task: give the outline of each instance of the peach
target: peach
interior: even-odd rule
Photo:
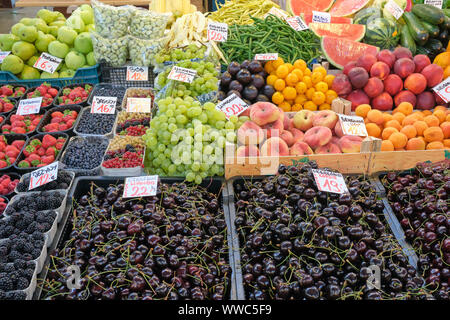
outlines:
[[[340,137],[334,136],[333,136],[329,143],[332,143],[339,146],[339,141]]]
[[[280,136],[281,139],[284,140],[289,147],[293,145],[295,142],[293,134],[290,132],[285,130],[285,131],[282,132]]]
[[[393,100],[391,96],[387,92],[383,92],[383,93],[373,99],[371,104],[374,109],[376,109],[384,111],[392,110],[393,104]]]
[[[427,91],[426,91],[424,92],[423,92],[417,96],[416,108],[422,110],[428,110],[432,109],[435,105],[435,97],[431,92]]]
[[[442,104],[446,104],[446,103],[436,92],[432,92],[434,93],[434,97],[436,101],[436,103],[442,105]]]
[[[237,149],[236,154],[237,152],[237,157],[256,157],[260,155],[259,150],[257,146],[253,145],[248,145],[246,146],[241,146]]]
[[[431,64],[427,66],[421,71],[422,76],[423,74],[427,80],[427,86],[431,88],[439,84],[443,79],[443,68],[435,64]]]
[[[347,75],[343,74],[338,74],[334,79],[332,84],[332,88],[331,89],[333,90],[340,96],[346,95],[350,93],[352,89],[352,86],[349,79]]]
[[[329,110],[322,110],[315,114],[313,118],[313,127],[320,126],[327,127],[331,129],[335,127],[336,123],[339,119],[338,115],[333,111]]]
[[[403,79],[405,78],[414,72],[415,68],[415,64],[414,63],[411,59],[405,58],[400,58],[395,62],[394,67],[394,72]]]
[[[257,102],[251,106],[250,118],[253,122],[260,126],[276,121],[280,117],[280,113],[279,108],[275,105],[269,102]]]
[[[384,123],[384,119],[381,111],[377,110],[370,110],[367,114],[367,118],[369,121],[378,125],[382,125]]]
[[[430,127],[425,130],[423,134],[424,134],[424,138],[426,142],[443,141],[444,139],[444,134],[441,128],[439,127]]]
[[[329,143],[316,149],[315,152],[315,154],[332,154],[341,153],[340,147],[337,145],[333,143],[329,142]]]
[[[294,127],[304,132],[309,129],[312,128],[313,124],[314,112],[313,112],[309,110],[302,110],[298,112],[294,115],[293,121]]]
[[[339,142],[339,146],[343,153],[358,153],[360,152],[361,144],[363,140],[361,137],[355,136],[345,136],[340,138]]]
[[[349,71],[348,76],[353,87],[357,89],[363,88],[366,84],[369,78],[368,72],[363,68],[361,67],[354,67]]]
[[[294,128],[293,127],[290,131],[292,134],[294,139],[294,143],[299,142],[297,141],[302,141],[304,136],[304,133],[298,129]]]
[[[391,141],[387,140],[383,140],[381,146],[381,151],[393,151],[395,150],[393,145]]]
[[[348,63],[344,66],[343,70],[343,74],[348,75],[349,71],[353,68],[356,67],[356,61],[352,61]]]
[[[353,112],[356,108],[357,107],[362,104],[368,104],[370,103],[370,99],[369,98],[363,90],[359,89],[352,91],[347,97],[346,99],[352,102],[352,110]]]
[[[250,114],[251,106],[245,110],[241,113],[240,112],[239,117],[243,116],[248,117],[250,117]]]
[[[407,58],[412,59],[413,57],[411,50],[407,49],[409,48],[401,47],[397,47],[393,52],[397,60],[398,59],[403,58]]]
[[[427,144],[426,149],[427,150],[440,149],[444,149],[444,144],[440,141],[434,141],[432,142]]]
[[[407,77],[404,83],[404,85],[405,89],[409,90],[415,94],[417,95],[421,93],[426,89],[427,85],[427,79],[422,74],[418,73],[413,73]]]
[[[296,156],[299,155],[310,155],[314,153],[312,149],[309,146],[309,145],[304,142],[300,141],[297,141],[290,149],[290,155]]]
[[[385,63],[390,67],[388,68],[392,68],[396,60],[396,57],[392,51],[385,49],[378,52],[378,53],[376,57],[378,61],[380,61]]]
[[[244,145],[257,145],[261,143],[264,139],[264,131],[258,125],[251,121],[247,121],[242,124],[242,126],[238,129],[237,133],[237,137],[239,142]]]
[[[403,102],[408,102],[415,106],[417,101],[416,97],[412,92],[405,90],[401,91],[394,97],[395,106],[397,106],[401,104]]]
[[[294,128],[293,119],[286,115],[284,115],[284,110],[283,113],[284,119],[283,124],[284,130],[289,130],[293,128]]]
[[[444,135],[444,139],[446,139],[450,138],[450,122],[442,122],[444,123],[440,124],[440,128],[442,129]]]
[[[289,155],[289,148],[285,142],[281,139],[278,137],[273,137],[266,140],[261,147],[260,152],[262,156],[285,156]]]
[[[305,132],[305,134],[303,138],[303,141],[308,144],[311,148],[315,149],[318,147],[325,145],[330,142],[332,135],[331,129],[327,127],[317,126],[319,127],[314,127]]]
[[[341,124],[340,125],[340,121],[337,121],[335,126],[334,131],[335,135],[340,138],[341,137],[345,136],[344,135]]]
[[[406,150],[425,150],[426,143],[420,138],[413,138],[409,140],[408,141],[406,145]]]
[[[376,57],[373,55],[368,54],[359,57],[356,62],[357,67],[362,67],[368,72],[369,72],[373,64],[375,64],[377,61]]]
[[[415,71],[413,72],[419,73],[426,67],[431,64],[431,62],[427,55],[421,54],[417,54],[419,55],[414,56],[413,60],[415,64]]]
[[[387,76],[387,77],[384,81],[384,85],[385,91],[389,93],[391,96],[395,96],[398,93],[403,89],[403,82],[401,78],[397,75],[395,74],[391,74]]]
[[[386,78],[390,73],[390,67],[386,63],[379,61],[374,64],[373,65],[370,70],[370,76],[378,78],[382,80],[386,79]]]
[[[373,98],[381,94],[384,90],[384,85],[382,81],[378,78],[372,77],[374,78],[370,78],[367,83],[364,87],[364,91],[367,95],[369,98]]]
[[[388,140],[391,141],[395,149],[397,149],[405,147],[407,143],[408,139],[406,135],[400,132],[395,132],[391,134]]]
[[[280,137],[280,136],[284,129],[283,122],[281,119],[279,119],[275,121],[267,124],[261,127],[265,132],[267,138],[276,137]]]

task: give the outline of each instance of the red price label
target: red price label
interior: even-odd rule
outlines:
[[[439,96],[440,97],[447,103],[450,102],[450,77],[449,77],[436,86],[432,88]]]
[[[197,71],[195,70],[180,67],[176,66],[173,66],[168,76],[168,79],[175,80],[187,83],[192,83],[193,79],[197,75]]]
[[[127,112],[140,113],[150,113],[151,111],[152,98],[127,98]]]
[[[157,191],[158,182],[158,178],[157,174],[152,176],[143,176],[126,178],[124,185],[124,189],[123,198],[145,197],[150,196],[155,196]]]
[[[269,53],[265,54],[256,54],[254,58],[254,60],[264,61],[277,60],[278,58],[278,53]]]
[[[91,107],[91,113],[112,114],[114,114],[116,109],[117,97],[112,97],[94,96],[93,101]]]
[[[35,114],[39,113],[42,102],[42,97],[38,97],[36,98],[35,98],[20,100],[17,112],[15,112],[19,115],[24,115]]]
[[[339,119],[343,133],[346,135],[362,136],[367,137],[368,135],[366,127],[363,118],[358,116],[350,116],[339,114]]]
[[[247,104],[235,94],[233,94],[228,97],[216,105],[216,109],[221,111],[225,113],[227,119],[234,115],[238,116],[240,114],[248,108],[249,108],[249,105]]]
[[[59,65],[62,61],[63,60],[59,58],[51,55],[47,53],[43,52],[36,62],[35,61],[34,68],[36,68],[52,74],[55,72]]]
[[[126,80],[129,81],[148,81],[148,67],[130,66],[128,66],[127,69]]]
[[[223,42],[227,41],[228,31],[228,25],[224,23],[210,22],[208,25],[207,33],[208,35],[208,40],[210,41]]]
[[[30,177],[29,190],[31,190],[38,187],[55,180],[57,179],[58,171],[58,162],[56,162],[51,164],[31,172]]]
[[[319,190],[326,192],[342,194],[345,193],[349,193],[343,176],[339,173],[318,169],[312,169],[316,184]]]
[[[286,22],[295,30],[298,31],[302,31],[308,29],[308,28],[307,24],[303,21],[303,19],[297,16],[295,17],[286,18]]]

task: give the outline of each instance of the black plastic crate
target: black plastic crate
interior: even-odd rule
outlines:
[[[153,72],[153,67],[148,67],[148,81],[127,81],[126,78],[127,70],[127,66],[117,67],[113,67],[107,63],[101,61],[100,66],[102,78],[102,82],[109,83],[126,87],[153,87],[157,75]]]
[[[122,85],[118,85],[110,83],[100,83],[95,85],[88,100],[88,105],[92,105],[93,97],[96,96],[113,96],[117,97],[116,108],[117,108],[121,107],[123,99],[124,99],[127,88],[126,87]],[[117,95],[106,94],[102,93],[102,90],[109,89],[113,89],[113,88],[118,91]]]

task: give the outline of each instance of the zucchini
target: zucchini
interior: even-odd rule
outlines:
[[[431,38],[435,38],[438,37],[440,32],[439,27],[424,21],[422,21],[422,24],[425,29],[426,29],[429,34]]]
[[[441,42],[444,42],[448,40],[449,36],[448,32],[445,28],[445,30],[443,30],[440,34],[438,38]]]
[[[413,13],[422,20],[430,23],[436,25],[443,23],[445,15],[442,10],[435,7],[431,5],[425,4],[417,4],[412,7],[411,13],[412,12]]]
[[[410,33],[407,25],[403,25],[401,28],[400,41],[401,46],[408,48],[409,48],[413,55],[415,54],[416,50],[416,44]]]
[[[405,21],[408,27],[410,33],[413,38],[416,42],[425,42],[429,39],[429,35],[427,31],[423,26],[423,25],[417,16],[410,12],[405,11],[402,17]]]
[[[417,54],[422,54],[428,56],[429,58],[432,54],[431,50],[428,49],[424,47],[417,47],[416,55]]]
[[[442,10],[447,17],[450,17],[450,9],[444,9]]]
[[[440,53],[443,48],[443,44],[437,39],[430,39],[426,44],[424,47],[431,50],[433,54],[434,55],[438,55],[436,54]]]
[[[441,28],[450,29],[450,17],[446,16],[445,17],[444,21],[440,26]]]

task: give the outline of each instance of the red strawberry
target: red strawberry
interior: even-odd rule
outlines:
[[[44,156],[46,151],[47,150],[43,147],[39,147],[37,150],[37,154],[40,156]]]
[[[55,159],[56,158],[52,155],[48,156],[41,157],[43,158],[41,159],[43,163],[48,164],[52,163]]]
[[[0,160],[0,168],[4,168],[8,166],[7,162],[3,160]]]
[[[25,134],[27,132],[25,128],[21,127],[16,127],[18,128],[13,128],[11,129],[11,133],[21,134]]]
[[[31,162],[32,161],[38,160],[39,161],[41,160],[41,156],[37,154],[30,154],[27,158],[27,160]]]
[[[57,142],[55,146],[55,147],[57,150],[61,150],[63,148],[64,144],[64,142]]]
[[[38,147],[42,145],[42,142],[38,139],[34,138],[36,139],[31,140],[29,144],[30,145],[36,147]]]
[[[65,123],[61,123],[60,125],[59,123],[59,131],[63,131],[68,129],[71,127],[68,127]]]
[[[23,121],[15,121],[11,123],[12,127],[26,127],[25,122]]]
[[[12,116],[11,114],[10,121],[11,122],[18,121],[22,121],[26,118],[25,117],[21,115],[13,114]]]
[[[11,157],[7,160],[11,163],[9,164],[14,164],[16,160],[16,157]]]
[[[54,147],[49,147],[46,151],[45,155],[48,156],[53,155],[51,156],[56,156],[56,151],[58,150]]]
[[[41,119],[42,118],[34,118],[31,122],[32,124],[36,126],[40,123]]]
[[[56,117],[52,118],[52,119],[50,123],[60,123],[62,120],[63,119],[59,117]]]
[[[54,88],[50,88],[49,90],[48,88],[48,92],[52,97],[56,97],[57,93],[58,95],[58,90]]]
[[[36,92],[37,91],[42,95],[40,96],[44,96],[47,92],[48,89],[44,86],[40,86],[36,88]]]
[[[5,159],[6,154],[4,152],[0,152],[0,159]]]
[[[16,140],[14,141],[13,141],[11,145],[15,146],[18,150],[21,150],[23,147],[25,143],[25,140]]]
[[[7,145],[4,141],[0,141],[0,151],[4,151]]]
[[[30,132],[34,130],[35,130],[36,126],[34,125],[30,125],[28,128],[28,132]]]
[[[59,112],[60,111],[56,111],[52,113],[51,116],[53,118],[57,117],[62,118],[64,116],[63,113]]]
[[[66,124],[68,128],[71,128],[73,125],[75,121],[75,119],[72,119],[68,120]]]
[[[18,163],[18,167],[23,168],[30,167],[30,163],[26,160],[23,160]]]
[[[42,140],[42,144],[45,149],[46,149],[52,146],[55,146],[56,142],[57,144],[57,139],[54,137],[50,135],[46,134],[43,138]]]

